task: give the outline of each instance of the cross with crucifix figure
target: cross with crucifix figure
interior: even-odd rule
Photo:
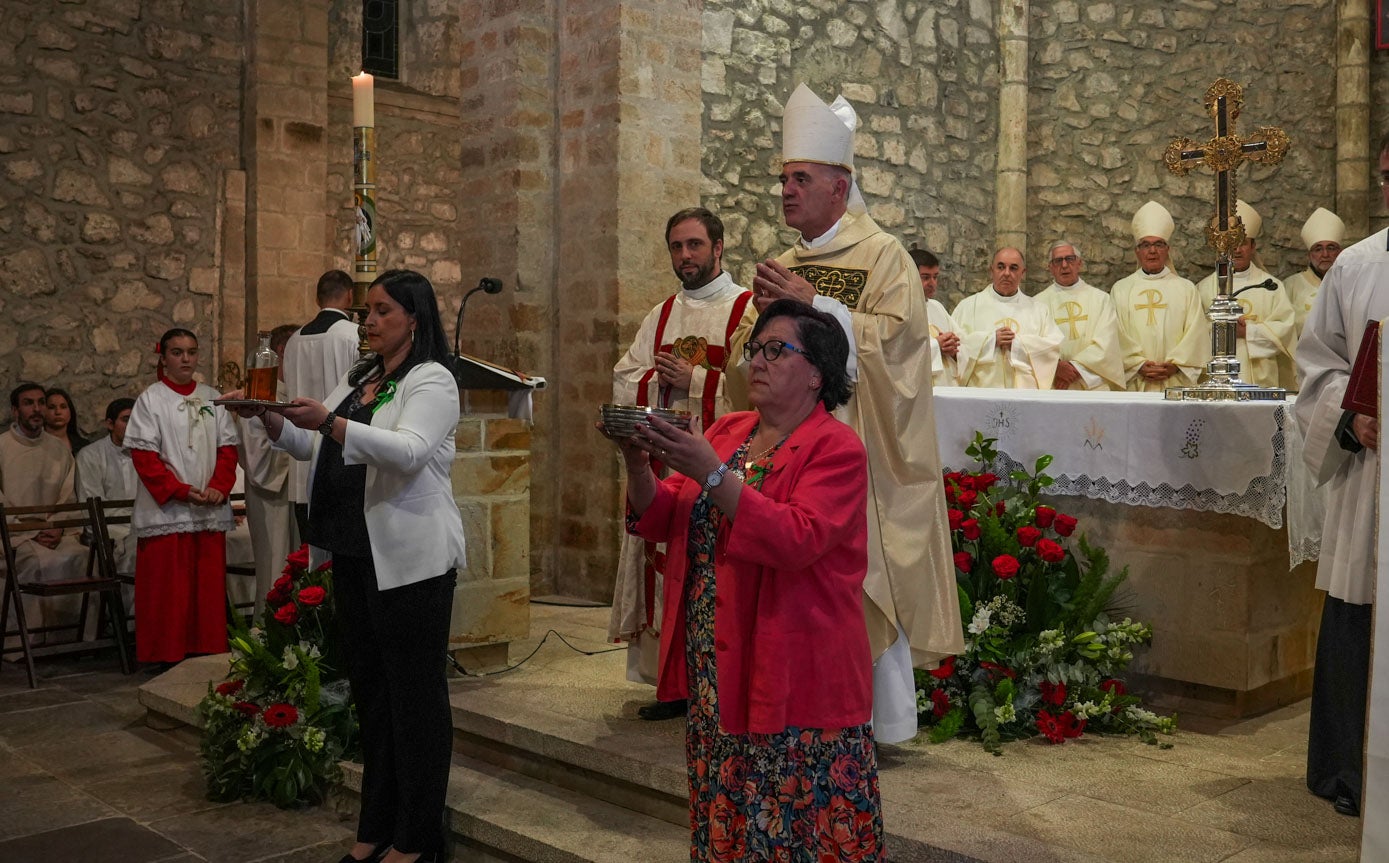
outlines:
[[[1206,229],[1207,241],[1217,253],[1217,294],[1207,312],[1212,324],[1212,358],[1207,364],[1206,381],[1195,387],[1168,388],[1165,395],[1170,399],[1223,400],[1282,400],[1286,394],[1282,389],[1253,387],[1239,379],[1240,364],[1236,356],[1236,330],[1242,309],[1233,297],[1233,266],[1230,253],[1246,241],[1245,228],[1237,212],[1236,171],[1246,160],[1271,165],[1280,163],[1290,146],[1289,136],[1277,127],[1261,127],[1243,138],[1233,129],[1242,107],[1242,86],[1222,77],[1207,90],[1203,103],[1215,123],[1215,136],[1203,144],[1184,137],[1170,143],[1163,157],[1170,172],[1182,177],[1201,164],[1213,170],[1215,177],[1215,214]]]

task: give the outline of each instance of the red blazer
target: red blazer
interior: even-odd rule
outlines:
[[[760,492],[744,487],[733,523],[724,522],[716,540],[714,629],[721,725],[727,733],[778,733],[789,727],[831,729],[861,725],[871,718],[872,661],[863,611],[862,588],[867,566],[867,465],[865,448],[855,432],[818,406],[774,456]],[[659,485],[656,496],[633,529],[645,539],[668,543],[662,618],[658,696],[665,701],[687,697],[685,585],[689,517],[702,485],[677,473]],[[706,433],[718,455],[725,460],[740,446],[759,419],[754,411],[723,415]]]

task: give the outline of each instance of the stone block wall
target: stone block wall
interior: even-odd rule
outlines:
[[[81,426],[92,431],[109,399],[138,392],[153,379],[152,345],[169,325],[187,326],[203,336],[204,372],[211,378],[218,351],[214,322],[219,308],[219,216],[225,172],[240,167],[243,6],[203,0],[82,0],[62,3],[7,3],[0,24],[0,316],[0,377],[7,385],[22,378],[69,388],[79,405]]]
[[[988,0],[946,0],[942,2],[845,2],[818,0],[793,4],[774,0],[707,0],[704,5],[702,201],[726,221],[725,266],[740,284],[750,285],[755,262],[782,252],[797,236],[782,224],[777,178],[781,159],[780,119],[782,105],[800,81],[829,101],[842,92],[861,116],[855,155],[859,183],[873,217],[907,246],[929,248],[944,258],[941,299],[951,306],[961,295],[962,277],[978,277],[992,248],[998,117],[998,41],[994,31],[994,4]]]
[[[1029,116],[1029,236],[1027,290],[1034,294],[1050,282],[1045,253],[1052,239],[1067,235],[1080,245],[1087,262],[1084,278],[1105,289],[1136,269],[1130,225],[1133,212],[1151,198],[1171,209],[1178,229],[1172,240],[1175,270],[1196,282],[1214,270],[1215,256],[1204,241],[1203,229],[1213,213],[1213,183],[1207,170],[1177,178],[1160,161],[1168,142],[1182,136],[1205,142],[1215,133],[1201,103],[1206,89],[1220,75],[1245,85],[1245,105],[1236,130],[1245,135],[1266,124],[1283,128],[1292,138],[1292,149],[1279,167],[1247,166],[1238,171],[1238,194],[1259,211],[1265,225],[1257,246],[1265,268],[1280,277],[1307,266],[1299,229],[1316,206],[1335,207],[1335,0],[1235,4],[1219,3],[1157,4],[1127,0],[1032,3]]]

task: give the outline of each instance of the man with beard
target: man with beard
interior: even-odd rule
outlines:
[[[1276,287],[1272,290],[1257,288],[1241,293],[1236,301],[1244,311],[1237,323],[1235,346],[1242,380],[1263,387],[1283,387],[1293,389],[1292,358],[1296,342],[1294,310],[1282,283],[1261,268],[1256,256],[1256,240],[1261,235],[1262,219],[1252,206],[1241,200],[1237,202],[1237,211],[1245,228],[1246,240],[1230,253],[1234,273],[1232,292],[1272,279]],[[1212,272],[1197,287],[1202,306],[1207,308],[1216,295],[1218,274]]]
[[[1050,389],[1056,372],[1063,337],[1053,318],[1050,307],[1022,293],[1020,289],[1025,272],[1025,264],[1020,250],[1007,247],[997,250],[990,267],[991,284],[960,302],[952,315],[964,331],[962,341],[971,354],[971,364],[961,372],[966,386],[1029,389]]]
[[[666,241],[674,272],[682,289],[648,312],[631,346],[614,368],[613,403],[683,409],[700,418],[706,428],[742,401],[743,392],[735,349],[744,342],[756,318],[751,292],[735,284],[721,268],[724,229],[721,220],[704,207],[685,209],[671,216],[666,227]],[[628,680],[655,685],[660,636],[662,569],[665,547],[624,533],[609,627],[609,638],[628,643]],[[638,709],[642,719],[657,720],[684,716],[685,702],[657,702]],[[662,477],[664,468],[653,461],[652,468]]]
[[[935,426],[932,392],[932,344],[925,298],[916,267],[903,246],[871,220],[853,177],[853,140],[858,116],[842,95],[828,106],[802,83],[789,98],[783,114],[782,208],[786,224],[800,232],[800,240],[777,259],[759,263],[753,285],[760,306],[781,298],[797,299],[829,313],[849,316],[852,333],[851,364],[857,357],[856,386],[849,402],[835,413],[865,441],[869,470],[869,543],[864,605],[874,663],[873,733],[877,742],[894,743],[913,738],[917,729],[913,667],[931,668],[964,648]]]

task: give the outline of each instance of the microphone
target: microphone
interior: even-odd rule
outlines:
[[[478,291],[482,291],[488,294],[496,294],[501,292],[503,284],[499,278],[482,277],[475,288],[469,291],[463,298],[456,318],[454,354],[455,357],[460,355],[461,324],[468,299]]]
[[[1258,289],[1273,291],[1279,289],[1279,284],[1273,278],[1269,278],[1261,282],[1252,284],[1233,292],[1230,296],[1233,298],[1246,291]]]

